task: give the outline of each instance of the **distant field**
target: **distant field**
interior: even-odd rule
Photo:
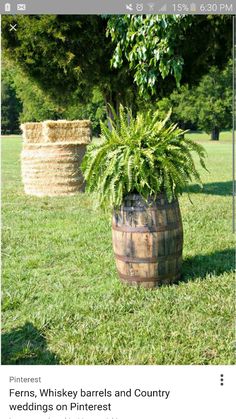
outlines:
[[[207,133],[195,132],[189,132],[188,135],[195,141],[208,142],[211,140],[210,135],[206,134]],[[218,141],[212,141],[213,143],[228,142],[232,142],[232,132],[228,131],[224,131],[220,133],[220,140]]]
[[[3,138],[2,143],[3,212],[2,349],[2,364],[230,364],[234,362],[234,328],[233,324],[234,310],[234,243],[232,228],[231,133],[222,133],[220,142],[209,142],[204,134],[193,133],[192,137],[203,142],[208,154],[207,165],[209,172],[202,173],[204,182],[203,192],[195,185],[190,186],[192,204],[185,193],[180,199],[184,230],[184,257],[182,281],[178,285],[166,286],[153,290],[130,288],[122,285],[117,276],[112,249],[110,217],[94,207],[94,196],[84,193],[73,197],[53,198],[37,198],[24,195],[20,174],[20,152],[22,145],[19,137]]]

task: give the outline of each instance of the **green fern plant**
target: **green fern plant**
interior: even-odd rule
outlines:
[[[150,197],[155,199],[159,193],[165,193],[169,201],[181,194],[188,184],[194,180],[201,185],[201,180],[193,159],[192,152],[197,153],[202,167],[206,169],[204,161],[205,151],[202,146],[185,137],[185,131],[168,122],[171,112],[169,112],[164,120],[160,120],[159,111],[154,112],[138,113],[135,118],[129,109],[120,106],[118,118],[113,109],[113,119],[109,119],[111,130],[106,123],[101,122],[101,138],[99,142],[90,145],[82,163],[82,169],[86,183],[86,189],[91,192],[96,191],[102,208],[109,206],[116,208],[121,205],[125,196],[130,193],[138,193],[147,201]]]

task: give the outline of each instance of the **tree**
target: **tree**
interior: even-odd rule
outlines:
[[[215,65],[220,68],[225,65],[231,53],[232,43],[232,25],[230,16],[152,15],[137,16],[133,15],[111,17],[108,22],[108,31],[115,46],[115,50],[112,59],[112,65],[116,68],[121,68],[125,60],[129,62],[129,67],[134,73],[134,80],[138,87],[141,95],[163,97],[170,93],[175,87],[180,85],[180,81],[192,85],[197,84],[203,74],[207,72],[210,66]]]
[[[179,90],[175,90],[169,97],[158,102],[158,108],[165,113],[171,106],[173,110],[172,120],[181,124],[181,122],[187,124],[192,123],[196,125],[198,129],[202,130],[210,134],[212,140],[219,140],[220,131],[227,129],[232,127],[232,62],[230,61],[228,65],[222,70],[214,66],[211,67],[208,74],[204,75],[197,86],[190,88],[186,85],[182,86]]]
[[[193,112],[192,117],[192,121],[197,123],[198,127],[208,133],[211,133],[211,140],[219,140],[220,131],[232,127],[232,65],[228,65],[223,71],[221,71],[215,67],[212,67],[207,75],[202,78],[198,87],[192,93]]]
[[[54,15],[30,16],[8,16],[2,18],[2,35],[4,52],[9,59],[15,62],[30,79],[35,81],[45,93],[61,106],[72,102],[77,91],[77,100],[86,102],[92,98],[94,86],[100,90],[106,103],[118,109],[121,102],[125,105],[135,107],[138,91],[142,98],[160,98],[171,92],[179,82],[195,84],[211,65],[223,66],[230,53],[231,43],[231,25],[229,16],[168,16],[164,15],[124,16],[76,16]],[[17,31],[9,31],[9,23],[18,23]]]
[[[38,122],[49,119],[90,119],[92,123],[93,135],[99,136],[100,131],[100,126],[99,121],[105,119],[105,104],[102,95],[98,90],[94,89],[90,103],[75,103],[77,98],[73,99],[72,104],[67,104],[63,107],[58,106],[51,98],[47,96],[37,84],[23,73],[19,68],[14,67],[8,62],[4,64],[5,69],[3,75],[3,87],[2,91],[4,95],[3,107],[3,111],[5,111],[5,107],[9,110],[7,114],[10,117],[15,120],[15,130],[19,133],[19,124],[23,122],[32,121]],[[18,109],[17,118],[14,117],[14,113],[11,104],[11,96],[5,94],[5,84],[14,94],[15,101],[21,105]],[[14,132],[11,127],[14,126],[10,123],[8,129],[9,132]],[[5,119],[3,119],[5,130]],[[5,113],[3,113],[4,118]]]
[[[29,121],[35,122],[39,122],[48,119],[61,119],[63,115],[64,108],[61,107],[45,94],[35,81],[26,76],[19,68],[15,73],[15,68],[11,69],[12,82],[17,96],[22,104],[22,110],[19,117],[21,123]]]
[[[20,113],[22,109],[22,104],[16,95],[16,91],[12,85],[10,79],[5,70],[4,69],[2,75],[1,98],[1,130],[3,134],[13,134],[11,133],[18,134],[19,132],[19,121]]]
[[[81,102],[87,103],[92,97],[94,87],[98,87],[103,95],[105,102],[117,107],[121,100],[128,103],[135,96],[132,91],[134,87],[131,76],[124,66],[119,70],[111,69],[110,62],[114,48],[106,36],[107,19],[97,16],[73,16],[45,15],[43,16],[4,16],[2,22],[3,46],[6,57],[18,65],[21,69],[30,79],[35,81],[44,92],[48,96],[61,106]],[[9,31],[9,23],[17,23],[17,31]]]
[[[106,121],[106,108],[105,103],[103,97],[101,93],[98,89],[94,88],[92,96],[90,102],[86,104],[80,104],[80,103],[69,105],[65,110],[63,114],[63,118],[68,119],[88,119],[91,121],[93,134],[95,136],[100,136],[100,121]]]

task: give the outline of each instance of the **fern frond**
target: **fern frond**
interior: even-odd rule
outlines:
[[[112,117],[109,121],[111,130],[106,123],[101,123],[101,142],[90,145],[82,163],[82,168],[86,182],[86,189],[92,192],[97,191],[100,204],[104,208],[108,206],[117,207],[121,205],[125,195],[130,192],[139,192],[146,201],[151,196],[155,197],[160,193],[165,193],[169,200],[179,195],[186,189],[190,182],[195,181],[201,185],[201,179],[195,164],[194,154],[198,156],[201,167],[206,170],[205,160],[206,152],[200,144],[195,143],[186,136],[187,132],[182,130],[175,124],[169,122],[171,111],[169,111],[164,120],[159,120],[159,112],[138,113],[135,118],[130,110],[120,105],[119,117],[111,107]]]

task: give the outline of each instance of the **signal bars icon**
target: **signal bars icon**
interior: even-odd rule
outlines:
[[[163,4],[159,10],[159,12],[166,12],[167,10],[167,4],[164,4],[164,6]]]
[[[151,2],[149,4],[148,2],[149,11],[154,11],[155,5],[155,3]]]
[[[144,3],[127,3],[125,6],[126,10],[130,12],[132,12],[135,10],[141,13],[144,8]],[[151,2],[147,3],[149,10],[149,11],[154,12],[156,4],[155,2]],[[167,10],[167,4],[165,3],[160,7],[158,11],[161,12],[166,12]],[[196,4],[192,4],[193,9],[195,5]]]

